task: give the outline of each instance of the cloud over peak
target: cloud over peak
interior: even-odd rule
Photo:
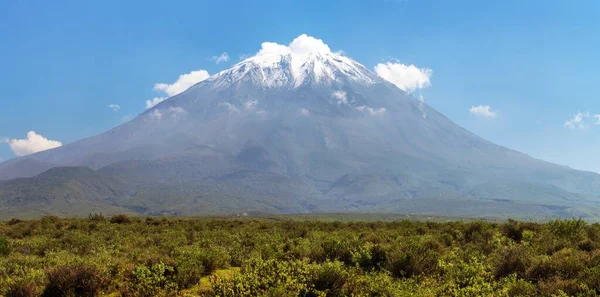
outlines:
[[[256,55],[271,54],[296,54],[325,53],[331,53],[331,50],[327,44],[326,44],[320,39],[315,38],[306,34],[302,34],[294,39],[288,46],[279,44],[274,42],[263,42],[259,51]]]
[[[419,68],[414,65],[407,65],[400,63],[386,62],[388,63],[379,63],[374,68],[375,72],[381,77],[397,86],[399,88],[407,92],[412,92],[418,89],[426,88],[431,86],[431,82],[430,79],[433,73],[432,69],[424,68]]]
[[[53,140],[50,140],[34,131],[28,131],[26,139],[5,139],[1,142],[7,143],[15,155],[19,157],[55,148],[62,146],[62,142]]]

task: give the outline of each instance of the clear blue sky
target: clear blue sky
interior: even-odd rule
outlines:
[[[174,82],[179,75],[203,68],[212,74],[238,61],[240,56],[256,53],[264,40],[287,44],[302,32],[324,40],[333,50],[339,50],[372,69],[375,64],[396,59],[403,63],[433,69],[432,86],[422,91],[427,103],[460,125],[486,139],[546,160],[578,168],[600,172],[600,126],[594,126],[593,114],[600,114],[598,94],[600,59],[600,1],[550,1],[546,0],[462,1],[430,0],[278,1],[35,1],[1,0],[0,5],[0,138],[24,138],[29,130],[34,130],[46,137],[66,143],[102,132],[123,122],[124,118],[138,114],[145,109],[145,101],[159,95],[152,89],[156,82]],[[496,114],[494,118],[477,117],[468,111],[473,105],[489,105]],[[579,112],[590,114],[583,119],[585,127],[565,128],[565,122]],[[0,159],[12,159],[13,153],[7,144],[0,144]],[[228,62],[217,64],[209,59],[226,51],[231,58]],[[108,108],[108,104],[118,104],[122,108],[117,112]]]

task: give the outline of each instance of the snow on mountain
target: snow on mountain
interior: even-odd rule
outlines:
[[[331,86],[334,82],[341,83],[345,81],[364,84],[371,84],[379,80],[377,76],[355,61],[338,53],[334,53],[322,41],[303,34],[295,39],[289,46],[285,46],[273,43],[263,43],[261,50],[255,56],[246,59],[230,68],[218,73],[207,80],[214,82],[214,87],[226,87],[241,81],[250,81],[257,85],[269,88],[286,86],[292,88],[297,88],[309,82]]]

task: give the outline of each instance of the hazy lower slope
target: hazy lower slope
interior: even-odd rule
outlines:
[[[21,178],[0,182],[0,204],[1,208],[0,215],[4,217],[9,216],[37,216],[48,213],[69,216],[85,215],[92,212],[116,213],[125,211],[125,209],[116,205],[117,200],[130,194],[127,186],[123,180],[106,175],[84,167],[56,167],[31,178]]]

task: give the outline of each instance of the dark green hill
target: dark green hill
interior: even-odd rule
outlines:
[[[117,205],[117,201],[130,194],[129,188],[123,180],[96,171],[86,167],[55,167],[34,177],[16,179],[0,183],[0,205],[2,209],[0,213],[1,217],[21,217],[36,216],[47,213],[69,216],[84,215],[93,212],[113,213],[127,211]]]

